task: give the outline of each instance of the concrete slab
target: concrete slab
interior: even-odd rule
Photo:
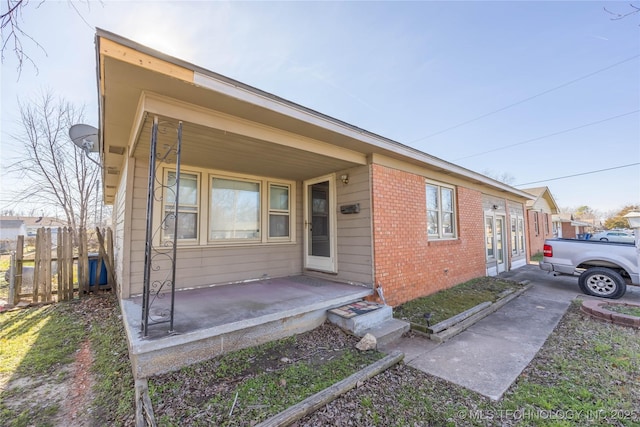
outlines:
[[[566,301],[554,301],[540,298],[531,293],[526,293],[515,299],[496,312],[467,329],[472,332],[481,335],[490,336],[519,343],[536,345],[541,346],[564,314],[570,302]]]
[[[405,363],[427,373],[455,383],[493,399],[498,400],[517,378],[525,367],[530,363],[564,314],[573,299],[580,295],[576,277],[556,277],[547,275],[535,265],[530,265],[499,276],[518,281],[528,280],[532,285],[529,290],[458,335],[440,345],[419,336],[405,337],[391,345],[392,349],[397,349],[405,352]]]
[[[167,323],[153,325],[147,338],[141,336],[142,299],[138,297],[121,301],[122,313],[129,343],[130,356],[136,377],[141,378],[174,369],[228,352],[311,330],[326,321],[326,310],[360,300],[374,292],[371,288],[334,282],[303,276],[286,277],[245,283],[195,289],[176,292],[175,305],[174,332],[169,333]],[[152,303],[150,312],[158,319],[166,319],[170,300],[166,294]]]
[[[494,400],[498,400],[528,364],[539,348],[538,346],[526,344],[497,337],[477,334],[467,330],[432,350],[408,362],[410,366],[477,392]]]
[[[404,359],[404,363],[410,364],[411,361],[428,353],[440,345],[427,337],[416,334],[411,336],[404,336],[393,342],[387,345],[380,347],[380,350],[389,353],[394,350],[402,351],[405,355]]]

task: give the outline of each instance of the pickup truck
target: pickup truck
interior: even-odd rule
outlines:
[[[621,297],[625,294],[627,285],[640,285],[640,249],[629,243],[618,243],[599,241],[567,239],[549,239],[545,241],[543,253],[544,257],[539,265],[541,269],[559,275],[579,275],[578,281],[581,291],[589,295],[606,298],[616,299]]]

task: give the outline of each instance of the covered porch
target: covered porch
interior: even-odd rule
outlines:
[[[137,377],[145,377],[172,370],[228,352],[260,344],[316,328],[327,319],[327,310],[357,301],[373,293],[369,287],[341,283],[300,275],[219,286],[182,290],[175,293],[174,330],[169,332],[169,323],[150,324],[148,337],[143,338],[141,333],[142,311],[142,296],[121,300],[121,304],[134,372]],[[170,306],[170,295],[166,294],[151,303],[151,319],[156,321],[167,320]]]

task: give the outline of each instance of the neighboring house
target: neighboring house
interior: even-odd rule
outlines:
[[[574,219],[573,214],[567,213],[560,213],[552,216],[554,237],[571,239],[584,238],[585,234],[593,232],[594,226],[592,222],[583,221]]]
[[[530,200],[526,202],[528,230],[528,247],[530,256],[542,253],[545,239],[554,238],[553,215],[559,214],[559,208],[547,186],[532,188],[522,190],[534,196],[535,200]]]
[[[304,275],[371,288],[382,287],[387,303],[394,306],[485,274],[494,274],[526,264],[525,202],[534,196],[505,184],[223,76],[163,54],[113,34],[98,29],[96,40],[100,119],[100,146],[105,202],[113,205],[116,281],[123,299],[142,294],[147,227],[157,231],[149,243],[159,246],[174,233],[160,224],[168,218],[178,171],[180,190],[176,284],[177,289],[229,284],[265,278]],[[183,123],[180,171],[172,164],[161,165],[155,178],[165,188],[149,195],[150,145],[153,121],[157,116],[159,123],[158,146],[167,146],[174,143],[179,123]],[[153,208],[153,217],[147,218],[147,203]]]
[[[24,221],[17,219],[10,219],[10,217],[2,217],[0,220],[0,252],[5,252],[15,250],[15,245],[18,235],[26,235],[27,231]]]
[[[35,237],[39,228],[51,228],[51,236],[55,237],[58,232],[58,227],[65,227],[67,223],[56,218],[49,217],[21,216],[4,216],[0,218],[0,240],[5,243],[8,239],[15,243],[16,238],[20,235],[27,237]]]

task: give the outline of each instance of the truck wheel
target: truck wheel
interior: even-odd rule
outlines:
[[[617,299],[623,296],[626,291],[626,283],[620,274],[613,270],[602,267],[595,267],[585,270],[579,277],[579,285],[581,290],[586,294],[594,296],[613,299]]]

